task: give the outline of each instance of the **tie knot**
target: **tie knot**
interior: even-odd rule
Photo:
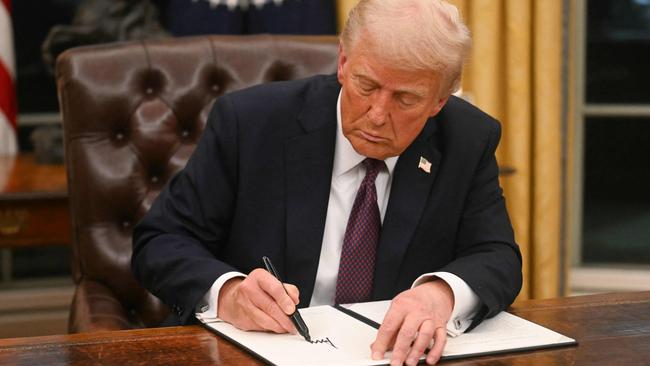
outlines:
[[[369,179],[374,182],[375,179],[380,171],[385,167],[385,163],[383,160],[379,160],[370,158],[366,158],[362,163],[366,169],[366,179]]]

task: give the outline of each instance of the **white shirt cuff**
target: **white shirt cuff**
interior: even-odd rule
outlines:
[[[219,320],[217,316],[218,312],[218,301],[219,291],[226,281],[236,277],[246,277],[246,275],[240,272],[232,271],[233,272],[228,272],[218,277],[209,290],[203,297],[200,303],[196,310],[196,317],[204,322],[217,321]]]
[[[450,287],[454,296],[454,307],[450,319],[447,324],[447,332],[450,337],[455,337],[461,334],[471,325],[473,317],[478,311],[480,306],[480,300],[474,291],[468,286],[466,282],[459,277],[449,272],[435,272],[422,275],[415,280],[411,288],[415,287],[423,283],[431,281],[435,277],[439,278],[447,283]]]

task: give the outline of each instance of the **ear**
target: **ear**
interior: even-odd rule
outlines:
[[[338,54],[337,79],[338,78],[339,83],[343,84],[343,68],[345,64],[347,61],[347,57],[343,48],[343,47],[342,43],[339,43]]]
[[[449,96],[446,97],[441,99],[434,105],[431,115],[430,113],[430,117],[435,117],[433,116],[437,115],[447,102],[449,98]]]

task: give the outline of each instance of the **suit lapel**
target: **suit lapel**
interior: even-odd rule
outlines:
[[[373,299],[379,299],[392,298],[394,294],[394,286],[406,251],[413,238],[414,233],[420,221],[425,206],[441,160],[441,153],[434,145],[436,128],[435,120],[430,120],[422,132],[411,145],[400,157],[394,171],[389,201],[382,228],[377,254],[373,292]],[[418,167],[421,156],[431,163],[430,174]]]
[[[285,270],[287,279],[291,279],[300,290],[300,303],[305,306],[309,304],[312,295],[319,259],[329,198],[336,132],[336,103],[340,87],[335,78],[328,78],[308,91],[298,119],[305,133],[289,139],[285,144],[287,210],[286,215],[287,244],[285,253],[286,263]]]

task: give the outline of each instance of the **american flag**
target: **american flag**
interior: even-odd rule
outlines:
[[[16,132],[16,124],[17,104],[14,84],[15,76],[15,66],[11,19],[11,5],[10,0],[0,0],[0,155],[13,155],[17,153]]]
[[[261,7],[267,3],[274,3],[278,5],[282,4],[283,0],[202,0],[209,2],[211,6],[225,5],[232,10],[238,7],[238,6],[246,10],[251,4],[257,7]],[[197,0],[193,0],[194,2],[199,1]]]
[[[431,173],[431,169],[432,165],[428,160],[423,157],[420,157],[418,168],[422,170],[427,173]]]

